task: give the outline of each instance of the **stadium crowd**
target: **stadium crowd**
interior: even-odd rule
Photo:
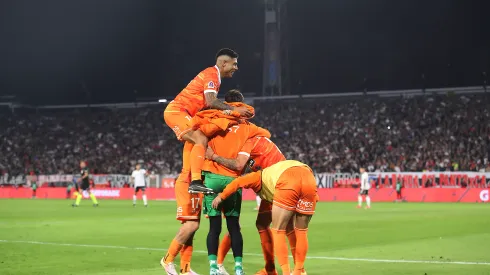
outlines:
[[[488,160],[490,135],[490,99],[486,95],[444,96],[431,95],[410,98],[394,97],[328,98],[258,101],[254,103],[257,115],[253,122],[272,131],[272,138],[287,157],[308,163],[316,172],[356,172],[360,165],[366,165],[370,171],[446,171],[451,170],[474,171],[490,171]],[[163,106],[126,109],[27,110],[17,110],[13,113],[0,113],[0,170],[12,176],[29,173],[35,171],[40,174],[78,173],[78,161],[86,158],[93,173],[129,173],[136,162],[143,163],[147,169],[159,174],[174,174],[180,171],[182,146],[162,120]]]

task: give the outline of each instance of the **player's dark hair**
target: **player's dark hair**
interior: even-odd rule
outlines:
[[[218,51],[216,55],[216,59],[221,56],[228,56],[232,58],[238,58],[238,53],[231,49],[227,48],[223,48]]]
[[[244,97],[240,91],[241,90],[235,89],[233,89],[226,92],[225,97],[225,102],[231,103],[236,102],[242,102],[244,101]]]

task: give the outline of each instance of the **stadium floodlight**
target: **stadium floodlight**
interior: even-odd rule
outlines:
[[[168,101],[165,99],[159,99],[158,102],[162,103],[166,103]]]

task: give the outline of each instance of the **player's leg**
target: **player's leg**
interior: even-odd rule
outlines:
[[[228,232],[230,233],[231,242],[231,246],[234,250],[235,260],[237,264],[236,268],[241,269],[241,262],[243,251],[243,242],[238,222],[238,218],[241,210],[241,191],[236,193],[222,203],[217,210],[212,207],[212,202],[217,195],[216,194],[222,191],[234,178],[206,172],[204,172],[205,182],[206,187],[212,189],[215,194],[206,194],[204,197],[204,206],[210,221],[210,228],[207,239],[208,249],[208,256],[210,263],[210,273],[217,272],[219,268],[217,258],[219,243],[219,236],[221,232],[222,222],[221,214],[224,214],[227,219]],[[240,247],[242,247],[240,252]]]
[[[228,231],[230,233],[231,241],[231,245],[233,253],[235,264],[235,274],[243,274],[243,263],[242,265],[243,257],[243,237],[240,229],[239,220],[239,216],[227,216],[226,219]]]
[[[193,241],[195,233],[195,232],[194,232],[187,241],[182,248],[180,252],[180,273],[183,274],[188,274],[190,275],[197,274],[191,270],[191,266],[190,266],[193,250]]]
[[[274,250],[272,232],[270,228],[270,225],[272,221],[272,203],[262,200],[259,209],[256,221],[256,227],[258,231],[260,237],[262,250],[265,262],[265,268],[258,273],[264,274],[277,274],[275,269],[274,256]]]
[[[200,222],[201,206],[202,194],[189,194],[187,190],[190,183],[180,180],[180,177],[175,184],[175,190],[177,205],[177,219],[181,221],[182,225],[172,241],[165,257],[161,259],[161,264],[165,269],[168,274],[177,274],[173,262],[175,258],[193,235],[198,230]]]
[[[295,232],[294,221],[294,219],[291,219],[288,224],[286,230],[286,235],[289,243],[290,249],[293,259],[293,264],[296,262],[295,259],[296,246],[297,240]]]
[[[87,188],[87,190],[86,190],[89,194],[89,196],[91,199],[93,203],[93,206],[98,206],[98,202],[95,195],[93,193],[90,189],[91,188]]]
[[[191,183],[198,188],[193,191],[200,192],[204,192],[209,191],[204,186],[201,179],[202,166],[203,166],[205,158],[205,152],[207,147],[208,139],[200,130],[193,131],[191,127],[191,116],[185,111],[180,110],[177,108],[174,109],[169,105],[164,113],[164,119],[166,123],[174,132],[179,140],[183,140],[187,142],[191,142],[193,146],[188,145],[189,150],[188,151],[189,167],[188,167],[191,173]],[[184,147],[184,154],[186,151]]]
[[[136,205],[137,199],[137,195],[139,188],[140,187],[136,187],[134,188],[133,201],[133,207],[137,206]]]
[[[311,219],[312,215],[308,215],[296,213],[294,220],[295,224],[294,230],[296,238],[296,249],[294,258],[295,262],[293,273],[293,275],[300,275],[305,274],[304,265],[308,249],[308,235],[307,237],[308,230],[308,226]]]
[[[82,191],[79,184],[77,183],[75,183],[74,187],[75,193],[74,191],[75,203],[72,204],[73,207],[78,207],[80,202],[82,198]]]
[[[226,232],[220,243],[218,247],[218,251],[217,260],[219,272],[224,275],[228,274],[225,269],[223,265],[226,255],[227,255],[231,248],[231,238],[229,232]]]
[[[142,197],[145,208],[146,206],[147,208],[148,204],[146,193],[146,187],[141,187]]]
[[[357,208],[361,208],[362,206],[363,199],[362,198],[362,191],[361,189],[358,195],[358,204]]]
[[[285,209],[278,206],[275,203],[272,208],[272,222],[271,229],[273,240],[274,251],[283,274],[290,274],[290,267],[288,257],[288,249],[286,239],[286,228],[289,221],[294,215],[294,211]]]
[[[256,195],[256,208],[255,206],[254,210],[259,210],[261,202],[261,199],[259,195]]]
[[[308,240],[307,235],[308,229],[308,225],[315,210],[318,199],[317,192],[316,180],[312,172],[308,169],[301,167],[301,169],[297,169],[297,176],[301,182],[301,189],[296,206],[296,212],[294,222],[294,228],[296,240],[296,246],[294,260],[295,258],[295,265],[293,275],[300,275],[305,274],[304,265],[308,248]]]
[[[190,191],[196,191],[205,192],[207,191],[204,186],[202,179],[202,168],[204,163],[207,146],[209,140],[199,129],[194,131],[192,130],[183,135],[182,137],[184,140],[192,142],[194,145],[190,154],[191,181]]]

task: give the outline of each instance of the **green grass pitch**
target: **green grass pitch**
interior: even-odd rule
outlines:
[[[355,209],[355,203],[320,203],[310,225],[308,258],[305,265],[309,275],[337,274],[417,274],[424,275],[445,274],[462,274],[467,275],[490,274],[490,204],[412,204],[374,203],[372,210]],[[81,207],[74,209],[70,206],[72,202],[67,200],[0,200],[0,274],[149,274],[165,274],[158,263],[180,225],[175,219],[175,202],[150,201],[150,208],[144,208],[141,203],[134,209],[130,201],[100,200],[100,208],[93,208],[89,200],[82,201]],[[263,266],[259,238],[254,225],[256,213],[251,202],[245,202],[241,222],[244,239],[244,267],[247,274],[253,274]],[[209,221],[204,220],[195,238],[195,251],[191,267],[202,275],[208,272],[205,241]],[[232,257],[228,257],[226,264],[228,271],[232,270]]]

